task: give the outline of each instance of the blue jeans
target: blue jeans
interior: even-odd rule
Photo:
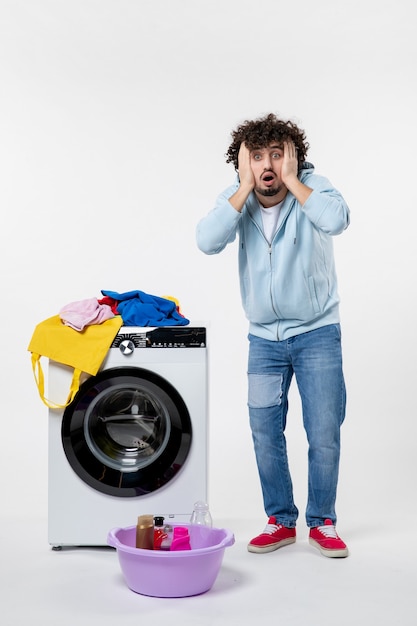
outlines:
[[[298,516],[298,510],[294,503],[292,482],[288,463],[285,431],[288,407],[288,391],[294,373],[302,403],[303,422],[308,442],[308,499],[306,511],[306,522],[309,527],[322,525],[327,517],[336,523],[335,505],[339,468],[340,446],[340,427],[345,417],[346,393],[342,367],[341,333],[339,324],[333,324],[280,341],[270,341],[249,334],[248,387],[248,402],[250,422],[266,515],[276,517],[277,522],[287,527],[295,527]]]

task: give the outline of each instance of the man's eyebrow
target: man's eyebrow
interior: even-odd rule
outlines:
[[[274,144],[268,144],[270,145],[259,147],[261,146],[257,146],[251,149],[251,152],[266,150],[277,149],[283,149],[283,143],[280,144],[276,143],[277,144],[273,143]]]

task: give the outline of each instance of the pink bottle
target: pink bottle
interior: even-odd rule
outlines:
[[[172,551],[185,550],[189,550],[191,549],[189,533],[188,528],[179,526],[175,526],[173,530],[173,537],[170,549]]]

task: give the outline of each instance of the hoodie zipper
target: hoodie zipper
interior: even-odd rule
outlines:
[[[269,263],[270,273],[270,298],[272,310],[273,310],[276,317],[277,323],[277,327],[276,338],[278,342],[280,339],[278,330],[279,326],[279,316],[275,308],[273,301],[272,278],[272,242],[267,242],[268,244]]]

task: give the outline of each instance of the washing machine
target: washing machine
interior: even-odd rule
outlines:
[[[97,375],[85,377],[73,402],[66,409],[48,409],[48,540],[53,547],[106,545],[110,528],[134,525],[141,514],[164,515],[166,522],[181,523],[189,521],[195,500],[207,500],[208,409],[206,328],[202,325],[150,328],[122,327],[115,338]],[[67,395],[73,371],[64,365],[49,360],[48,369],[48,391],[50,399],[63,398]]]

